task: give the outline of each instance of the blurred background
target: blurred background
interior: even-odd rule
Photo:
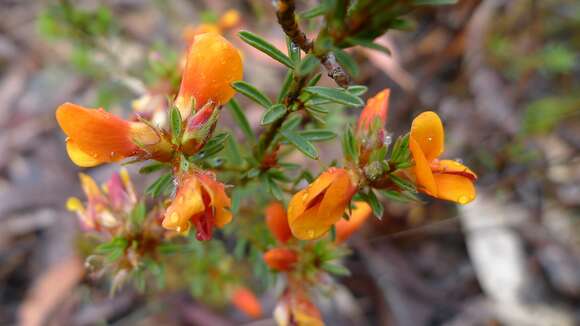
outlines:
[[[391,31],[376,41],[392,50],[392,55],[361,48],[351,50],[360,67],[354,83],[369,86],[368,97],[387,87],[392,89],[387,129],[396,135],[407,131],[414,116],[428,108],[439,113],[446,127],[446,158],[460,158],[479,175],[477,201],[462,207],[425,198],[426,204],[386,203],[383,221],[372,220],[352,242],[353,253],[346,262],[353,275],[339,279],[345,289],[330,300],[319,303],[328,325],[580,325],[580,2],[573,0],[460,0],[455,6],[424,7],[408,16],[413,23],[407,31]],[[50,325],[159,324],[225,325],[245,323],[271,326],[272,293],[262,297],[266,313],[263,320],[251,322],[233,309],[209,307],[179,292],[148,297],[127,290],[109,298],[106,285],[84,277],[83,264],[74,241],[78,236],[77,218],[63,207],[68,197],[81,194],[77,175],[80,170],[70,162],[65,152],[64,137],[53,118],[56,107],[67,100],[90,107],[105,107],[116,113],[128,112],[144,94],[162,93],[170,82],[178,82],[179,72],[172,69],[187,45],[188,29],[216,19],[229,9],[240,11],[241,23],[222,32],[244,52],[245,79],[274,97],[285,74],[280,65],[239,41],[235,34],[240,28],[256,32],[283,49],[285,43],[269,0],[73,1],[81,13],[71,18],[61,7],[69,2],[2,0],[0,8],[0,324]],[[261,110],[239,97],[254,127],[258,128]],[[102,182],[117,166],[104,166],[86,171]],[[323,147],[327,162],[340,155],[340,145]],[[317,1],[298,1],[300,11],[313,7]],[[358,109],[335,119],[341,123],[356,116]],[[230,116],[224,116],[223,126],[232,125]],[[140,190],[146,181],[134,178]],[[316,23],[304,28],[316,30]]]

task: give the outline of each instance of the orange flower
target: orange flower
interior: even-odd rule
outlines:
[[[442,123],[438,115],[430,111],[422,113],[413,120],[409,140],[409,148],[416,164],[413,169],[418,186],[420,190],[434,197],[459,203],[460,204],[465,204],[473,200],[476,196],[476,192],[474,182],[477,178],[476,174],[464,165],[456,161],[450,160],[439,160],[438,157],[444,152],[444,131]]]
[[[357,201],[350,217],[349,220],[342,219],[338,221],[335,225],[336,231],[336,243],[342,243],[348,239],[352,234],[358,230],[372,213],[372,209],[368,203],[361,201]]]
[[[255,318],[259,318],[262,314],[262,308],[260,303],[252,291],[243,287],[241,287],[236,289],[233,293],[232,298],[232,302],[239,310],[243,312],[250,317]]]
[[[182,233],[187,234],[192,224],[196,227],[196,238],[199,240],[207,240],[211,239],[214,226],[222,227],[230,222],[232,218],[232,213],[228,210],[231,205],[230,199],[227,195],[223,184],[215,180],[214,176],[210,174],[202,172],[194,172],[184,176],[180,182],[174,199],[166,211],[164,217],[162,224],[164,228]]]
[[[263,256],[264,260],[269,267],[274,270],[279,271],[290,271],[298,260],[298,255],[294,250],[283,248],[275,248],[267,251]]]
[[[234,89],[229,85],[233,82],[242,79],[243,72],[242,61],[240,53],[231,43],[217,33],[205,33],[195,37],[195,42],[191,45],[187,56],[185,68],[182,77],[180,89],[176,101],[176,106],[179,108],[182,118],[186,119],[190,114],[194,102],[196,111],[210,101],[220,105],[228,101],[235,93]]]
[[[146,156],[161,159],[169,157],[171,149],[156,130],[143,123],[126,121],[101,109],[89,109],[70,103],[65,103],[57,108],[56,115],[58,123],[68,137],[66,142],[68,155],[74,163],[82,167],[90,167],[104,163],[115,162],[131,156]]]
[[[367,103],[365,107],[361,113],[358,122],[358,131],[366,131],[370,130],[376,120],[380,122],[380,126],[383,127],[386,123],[388,111],[388,102],[390,93],[390,89],[385,89],[378,93],[373,97],[367,101]]]
[[[283,244],[292,238],[292,234],[289,226],[287,217],[286,212],[284,207],[281,203],[277,202],[272,202],[267,206],[266,211],[266,222],[268,227],[270,231],[279,242]]]
[[[288,219],[290,228],[294,236],[299,239],[306,240],[316,239],[324,235],[330,228],[335,223],[340,219],[352,197],[356,191],[356,186],[347,170],[339,168],[330,168],[322,174],[311,184],[306,188],[295,194],[289,203],[288,212]]]

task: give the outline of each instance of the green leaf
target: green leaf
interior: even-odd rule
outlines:
[[[145,202],[141,201],[139,201],[135,206],[131,212],[130,215],[130,219],[133,225],[138,226],[142,224],[145,219],[146,215],[146,207]]]
[[[325,87],[319,86],[312,86],[305,88],[305,91],[316,96],[338,103],[350,106],[357,107],[364,105],[363,100],[358,97],[353,95],[342,89]]]
[[[371,207],[375,216],[376,217],[380,220],[382,220],[384,213],[384,208],[382,204],[378,198],[376,196],[373,190],[371,188],[367,194],[366,194],[365,198]]]
[[[182,118],[179,109],[176,107],[172,107],[170,111],[170,124],[172,135],[173,143],[177,144],[179,143],[182,129]]]
[[[270,107],[264,114],[262,118],[261,123],[263,125],[267,125],[277,120],[286,114],[287,110],[287,108],[282,104],[275,104]]]
[[[327,10],[327,7],[325,3],[322,3],[312,8],[300,13],[299,17],[303,19],[311,19],[325,14]]]
[[[407,180],[401,178],[393,174],[388,175],[393,183],[394,183],[400,188],[407,191],[412,192],[416,192],[416,188],[414,184],[411,182]]]
[[[163,193],[167,190],[170,185],[171,187],[173,177],[171,173],[166,173],[158,178],[157,180],[146,189],[145,193],[149,195],[154,198],[158,197],[159,195]]]
[[[265,184],[268,192],[276,199],[280,201],[281,201],[285,198],[283,198],[283,193],[281,189],[276,182],[276,181],[271,178],[268,174],[264,174],[263,176],[262,174],[263,181]]]
[[[356,139],[353,134],[350,124],[346,129],[345,133],[342,140],[343,153],[346,159],[356,163],[358,160],[358,148]]]
[[[282,130],[281,132],[282,136],[298,149],[300,151],[307,156],[312,159],[318,159],[318,152],[315,146],[310,142],[300,135],[289,130]]]
[[[294,73],[293,70],[288,70],[281,88],[277,99],[277,103],[282,103],[282,102],[288,93],[290,86],[292,83],[294,77]]]
[[[346,52],[341,49],[337,48],[336,47],[333,51],[337,60],[340,65],[346,69],[349,74],[353,77],[357,77],[359,75],[360,71],[358,67],[358,65],[352,56]]]
[[[301,76],[306,76],[313,72],[315,68],[319,67],[319,61],[317,57],[312,54],[308,54],[305,58],[300,61],[296,69],[296,73]]]
[[[347,88],[347,92],[355,96],[361,96],[367,92],[369,88],[363,85],[352,85]]]
[[[301,116],[299,115],[293,115],[284,122],[281,128],[283,130],[292,130],[299,126],[302,120]]]
[[[317,73],[313,78],[309,80],[307,86],[315,86],[320,80],[322,75],[321,73]]]
[[[242,81],[237,81],[232,83],[232,87],[239,92],[265,108],[269,108],[272,104],[271,100],[264,94],[252,85],[246,82]]]
[[[295,44],[292,41],[289,37],[286,37],[286,42],[288,54],[290,58],[294,63],[298,63],[300,60],[301,55],[301,51],[299,47]]]
[[[243,41],[266,54],[289,68],[293,69],[294,67],[292,60],[281,51],[271,44],[262,38],[248,31],[240,31],[238,34]]]
[[[362,46],[367,48],[380,51],[388,55],[392,54],[391,53],[389,49],[379,44],[375,43],[371,40],[361,39],[363,38],[348,37],[346,40],[349,44]]]
[[[419,201],[418,199],[414,199],[403,192],[401,192],[394,190],[383,190],[381,193],[388,199],[403,203],[407,203],[415,201]]]
[[[237,124],[241,129],[247,139],[252,141],[256,138],[247,119],[242,109],[237,102],[232,98],[229,102],[229,107],[231,110],[233,118]]]
[[[209,140],[200,151],[191,157],[190,156],[190,161],[195,161],[205,159],[210,157],[220,152],[225,147],[224,142],[229,138],[229,134],[224,132],[216,135]]]
[[[300,131],[299,134],[304,138],[309,141],[314,142],[330,140],[336,138],[337,134],[329,130],[319,129],[313,129],[315,130],[310,130]]]
[[[339,276],[350,276],[351,274],[349,270],[345,267],[337,264],[326,262],[321,265],[322,269],[332,274]]]
[[[105,255],[107,260],[110,262],[114,261],[120,258],[123,254],[128,245],[127,239],[119,237],[115,237],[110,241],[106,243],[101,244],[95,248],[95,252],[99,254]]]
[[[151,173],[162,169],[168,167],[168,165],[164,163],[157,162],[141,167],[138,172],[141,174],[149,174]]]

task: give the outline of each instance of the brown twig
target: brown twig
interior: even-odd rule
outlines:
[[[295,5],[294,0],[277,0],[277,11],[276,13],[278,21],[283,30],[290,40],[306,53],[313,52],[313,43],[309,40],[304,32],[299,27],[295,17]],[[337,61],[335,55],[331,52],[324,52],[326,53],[316,55],[327,71],[327,75],[335,81],[337,85],[346,88],[350,83],[350,77],[341,65]]]

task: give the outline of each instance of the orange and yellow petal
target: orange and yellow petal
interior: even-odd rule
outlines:
[[[229,223],[232,219],[232,215],[229,209],[231,206],[231,200],[227,195],[225,191],[225,186],[221,183],[214,179],[214,177],[209,175],[203,174],[199,174],[198,177],[203,187],[210,197],[210,206],[214,208],[216,212],[216,226],[222,227]]]
[[[288,271],[292,269],[298,260],[298,255],[294,250],[283,248],[275,248],[267,251],[263,256],[264,260],[269,267],[274,270],[279,271]]]
[[[241,287],[234,290],[231,298],[232,302],[239,310],[243,312],[250,317],[255,318],[259,318],[262,314],[262,309],[261,305],[259,301],[252,291],[246,288]]]
[[[412,123],[410,134],[410,139],[414,139],[419,146],[425,158],[428,162],[431,162],[442,154],[444,150],[444,131],[442,123],[438,115],[434,112],[430,111],[426,111],[417,116]]]
[[[129,122],[118,117],[101,109],[89,109],[70,103],[65,103],[58,108],[56,112],[56,117],[59,124],[71,143],[69,153],[77,161],[82,164],[94,164],[97,162],[112,162],[117,161],[132,155],[139,151],[138,147],[132,142],[130,135],[130,126]],[[93,157],[93,161],[90,161],[87,156]]]
[[[292,224],[294,220],[303,213],[304,213],[309,206],[312,206],[314,201],[321,201],[321,196],[335,179],[335,173],[331,173],[329,168],[329,170],[323,173],[308,186],[294,195],[291,200],[288,206],[288,218],[289,224]]]
[[[475,199],[476,195],[475,187],[473,182],[470,178],[459,175],[449,174],[434,174],[435,182],[437,186],[437,198],[452,201],[463,205],[468,203]]]
[[[228,41],[217,33],[207,33],[196,36],[194,41],[189,50],[178,96],[175,103],[180,110],[183,120],[191,114],[191,106],[194,101],[196,110],[205,105],[208,101],[212,101],[218,104],[224,104],[235,94],[235,90],[230,86],[231,83],[242,79],[243,71],[242,60],[239,51]]]
[[[98,159],[83,151],[76,145],[72,139],[66,139],[66,147],[67,153],[71,161],[76,165],[80,167],[93,167],[103,163],[109,162],[107,160],[103,161]]]
[[[437,189],[433,175],[430,165],[425,156],[420,146],[413,138],[409,138],[409,148],[414,160],[415,164],[413,170],[418,188],[422,191],[435,197],[437,193]]]
[[[356,187],[352,180],[348,170],[337,168],[330,168],[325,172],[308,187],[294,196],[289,204],[288,217],[289,226],[294,236],[299,239],[306,240],[310,240],[318,238],[324,235],[330,228],[335,223],[341,218],[350,200],[356,191]]]
[[[454,160],[434,160],[431,164],[431,168],[434,174],[438,174],[436,173],[443,174],[453,174],[463,176],[473,181],[477,180],[477,175],[470,169],[466,166],[459,162]]]
[[[202,197],[201,186],[197,178],[192,176],[184,180],[177,191],[176,195],[174,199],[166,210],[162,224],[163,227],[167,229],[183,233],[188,231],[192,223],[191,219],[206,209]]]
[[[338,221],[335,225],[336,231],[336,243],[342,243],[348,239],[354,233],[361,228],[364,223],[372,213],[372,207],[367,203],[362,201],[358,201],[354,203],[355,206],[348,220],[342,219]]]
[[[271,202],[266,208],[266,223],[270,231],[279,242],[284,244],[292,238],[292,234],[290,228],[288,224],[288,220],[284,206],[278,202]]]
[[[377,118],[380,122],[382,128],[386,123],[388,112],[388,102],[390,93],[390,89],[385,89],[378,93],[372,98],[368,100],[366,105],[360,115],[358,122],[358,130],[368,130]]]

